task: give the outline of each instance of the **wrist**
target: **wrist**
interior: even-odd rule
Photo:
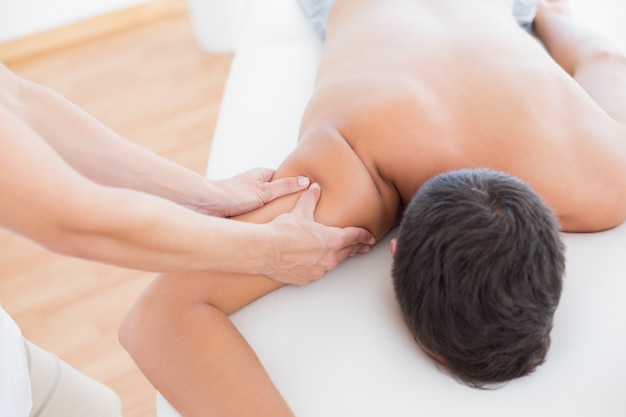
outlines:
[[[218,182],[201,177],[202,179],[200,186],[195,187],[193,196],[189,203],[184,205],[199,213],[215,217],[225,217],[225,211],[223,207],[223,203],[225,200],[225,195],[224,190],[220,187]]]
[[[225,201],[226,197],[224,190],[219,186],[219,182],[211,180],[198,175],[198,181],[190,183],[190,186],[178,190],[178,194],[173,200],[180,205],[198,213],[214,217],[226,217],[226,213],[223,202]]]
[[[251,242],[255,242],[250,258],[253,259],[252,264],[257,265],[255,273],[262,275],[269,276],[275,273],[280,262],[281,256],[279,236],[274,228],[269,224],[258,224],[256,228],[257,232]]]

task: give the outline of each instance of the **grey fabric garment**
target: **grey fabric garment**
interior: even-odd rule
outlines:
[[[329,10],[334,0],[297,0],[304,13],[307,18],[322,41],[325,39],[327,30],[327,19]]]
[[[325,39],[327,31],[327,19],[329,10],[333,3],[333,0],[297,0],[305,15],[322,41]],[[528,31],[532,31],[532,24],[534,20],[537,8],[537,0],[512,0],[512,13],[519,25]]]
[[[532,31],[532,25],[536,14],[537,8],[537,0],[514,0],[513,2],[512,11],[515,18],[519,25],[528,31]]]

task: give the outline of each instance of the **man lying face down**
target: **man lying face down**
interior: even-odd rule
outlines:
[[[623,222],[626,211],[626,59],[604,41],[569,19],[567,1],[540,1],[533,27],[543,46],[516,23],[507,0],[468,1],[463,0],[336,0],[328,15],[328,32],[314,92],[302,118],[298,145],[278,169],[277,176],[305,175],[319,183],[323,191],[315,219],[329,225],[365,227],[379,239],[401,221],[398,239],[392,243],[394,285],[409,328],[426,352],[455,376],[474,386],[488,386],[527,374],[544,360],[549,344],[549,333],[561,291],[564,257],[558,230],[585,232],[605,230]],[[154,281],[129,313],[120,331],[120,340],[155,387],[185,416],[226,415],[284,416],[293,415],[246,341],[228,319],[229,314],[283,285],[263,276],[195,273],[182,276],[163,275]],[[298,195],[284,197],[238,219],[263,223],[293,208]]]

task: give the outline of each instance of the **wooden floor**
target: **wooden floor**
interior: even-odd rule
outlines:
[[[14,71],[23,77],[54,89],[127,138],[151,150],[198,172],[204,172],[219,104],[231,61],[231,56],[210,56],[197,49],[187,15],[182,15],[76,46],[8,65]],[[122,398],[125,417],[153,417],[155,413],[155,392],[117,341],[117,328],[123,315],[154,274],[137,272],[54,255],[28,241],[0,229],[0,302],[20,326],[25,336],[32,341],[53,352],[78,369],[112,387]]]

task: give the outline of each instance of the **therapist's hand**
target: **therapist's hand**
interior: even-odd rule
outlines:
[[[264,168],[256,168],[230,178],[216,181],[214,185],[218,188],[217,197],[213,206],[203,208],[207,213],[219,217],[230,217],[246,213],[262,206],[279,197],[306,189],[311,184],[307,177],[290,177],[272,180],[275,170]]]
[[[275,229],[275,240],[278,245],[277,253],[272,266],[263,274],[273,279],[284,283],[298,285],[305,285],[321,278],[330,270],[336,267],[341,261],[358,253],[367,253],[376,240],[368,230],[356,227],[341,228],[324,226],[314,220],[314,212],[322,192],[318,184],[314,184],[301,195],[296,205],[292,211],[279,216],[268,224]]]

